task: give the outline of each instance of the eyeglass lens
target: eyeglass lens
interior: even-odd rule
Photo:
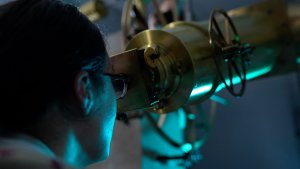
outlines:
[[[123,97],[124,97],[126,90],[125,81],[122,79],[113,79],[112,77],[112,82],[116,95],[117,99],[119,99]]]

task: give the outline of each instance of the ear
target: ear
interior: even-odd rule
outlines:
[[[88,116],[91,112],[91,110],[94,104],[94,97],[92,85],[90,77],[87,71],[83,71],[83,70],[76,75],[74,83],[75,94],[79,101],[81,107],[83,111],[82,112],[82,116]]]

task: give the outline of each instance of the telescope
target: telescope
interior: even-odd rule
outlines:
[[[118,100],[118,116],[127,124],[129,119],[145,116],[147,121],[141,121],[141,128],[143,129],[142,142],[143,155],[153,160],[163,162],[170,160],[182,159],[189,162],[198,162],[189,158],[196,155],[206,140],[213,125],[217,103],[213,102],[209,113],[199,110],[203,101],[216,98],[215,94],[222,90],[226,90],[235,97],[242,97],[247,91],[247,83],[250,81],[299,71],[300,57],[300,14],[299,5],[286,3],[282,0],[267,0],[260,3],[227,11],[220,9],[213,9],[207,21],[191,21],[188,16],[184,21],[178,21],[176,8],[172,6],[173,22],[168,22],[159,11],[159,6],[156,0],[151,0],[157,13],[157,19],[160,24],[156,29],[152,29],[147,22],[146,1],[140,0],[126,0],[122,16],[122,27],[124,39],[124,51],[111,57],[114,73],[127,75],[128,89],[126,96]],[[168,143],[169,146],[159,150],[153,142],[157,136],[152,134],[155,133],[164,140],[159,143]],[[163,130],[163,126],[171,125],[174,130],[181,129],[178,133]],[[171,117],[167,122],[166,114],[172,112]],[[180,154],[170,153],[173,147]],[[151,114],[147,112],[153,112],[158,114]]]
[[[128,89],[126,96],[118,100],[118,117],[128,125],[130,119],[145,116],[147,121],[141,120],[142,136],[141,148],[143,156],[149,158],[151,162],[158,161],[165,165],[167,160],[183,160],[191,164],[197,162],[200,154],[199,150],[205,142],[214,123],[216,108],[216,103],[212,101],[210,112],[200,111],[201,103],[209,99],[213,100],[219,91],[226,90],[235,97],[242,97],[247,91],[247,82],[255,80],[299,71],[300,57],[300,6],[296,4],[289,4],[281,0],[267,0],[260,3],[227,11],[220,9],[213,9],[207,21],[192,21],[191,17],[186,17],[183,21],[179,21],[176,6],[171,9],[173,16],[172,22],[167,21],[159,10],[159,3],[155,0],[148,1],[140,0],[126,0],[122,16],[122,28],[124,39],[124,51],[111,57],[113,73],[127,75]],[[157,14],[157,19],[160,25],[156,29],[152,29],[147,22],[147,2],[152,2]],[[104,12],[95,10],[93,6],[80,10],[88,16]],[[163,140],[156,143],[163,145],[167,142],[168,147],[159,148],[153,143],[157,137]],[[166,130],[165,126],[171,126],[172,130]],[[165,120],[168,112],[173,114],[168,115],[169,119]],[[120,141],[121,146],[125,143]]]
[[[297,71],[296,51],[297,39],[300,34],[300,22],[296,7],[289,7],[281,0],[269,0],[258,4],[228,11],[217,9],[213,10],[208,21],[194,22],[175,21],[166,25],[160,29],[143,31],[134,36],[127,44],[125,51],[112,57],[113,72],[125,74],[129,77],[127,96],[118,101],[118,112],[131,112],[140,110],[159,113],[159,114],[172,112],[185,105],[190,104],[198,104],[208,99],[214,94],[226,88],[234,97],[241,97],[246,91],[246,87],[247,81],[260,78]]]

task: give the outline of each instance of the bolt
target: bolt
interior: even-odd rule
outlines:
[[[153,68],[157,67],[156,66],[154,60],[158,58],[159,58],[159,53],[158,55],[157,49],[151,46],[149,47],[147,47],[144,52],[144,58],[147,64],[148,65]]]

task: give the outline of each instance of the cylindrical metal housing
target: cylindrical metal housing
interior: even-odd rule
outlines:
[[[138,57],[127,57],[127,63],[132,59],[136,65],[130,64],[132,67],[123,68],[121,73],[126,73],[133,78],[133,82],[138,82],[138,87],[133,87],[128,91],[130,96],[118,102],[118,107],[120,112],[142,109],[146,109],[160,113],[164,113],[171,112],[188,103],[198,103],[209,98],[212,94],[220,90],[225,87],[220,81],[216,69],[216,65],[213,57],[217,54],[215,48],[210,45],[208,37],[208,21],[203,22],[175,22],[170,24],[159,30],[147,30],[136,35],[129,43],[126,50],[137,49],[145,52]],[[292,34],[289,27],[289,20],[285,5],[281,0],[267,1],[260,4],[234,10],[228,12],[236,26],[242,42],[248,42],[256,48],[251,58],[251,63],[247,68],[247,80],[262,76],[272,71],[273,73],[288,72],[293,69],[293,65],[282,65],[281,60],[289,61],[292,56],[289,44],[292,43]],[[216,61],[221,63],[222,69],[226,78],[228,78],[227,74],[226,63],[221,57]],[[241,82],[234,75],[233,82],[235,85]],[[223,28],[225,24],[220,23],[220,27]],[[133,103],[135,99],[137,104]]]

